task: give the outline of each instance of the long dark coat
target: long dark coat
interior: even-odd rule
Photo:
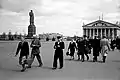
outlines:
[[[70,41],[68,49],[70,49],[70,56],[73,56],[75,52],[76,47],[76,43],[74,41],[73,43],[71,42]]]
[[[83,40],[83,45],[84,45],[83,49],[84,47],[84,52],[85,54],[89,54],[90,52],[90,45],[88,44],[90,44],[88,40]]]
[[[93,56],[99,56],[100,48],[100,39],[93,39],[92,45],[93,49]]]
[[[84,42],[82,41],[78,41],[77,44],[78,49],[78,53],[76,54],[80,55],[84,54],[85,50],[84,49]]]
[[[116,45],[118,50],[120,50],[120,39],[118,37],[116,40]]]
[[[111,40],[111,45],[110,43],[111,49],[114,49],[116,45],[116,41],[115,40]]]

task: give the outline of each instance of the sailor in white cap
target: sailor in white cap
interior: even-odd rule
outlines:
[[[59,69],[62,69],[63,67],[63,50],[65,47],[64,43],[65,42],[61,41],[61,36],[57,36],[58,41],[55,42],[54,47],[55,51],[54,55],[53,68],[54,69],[58,68],[57,67],[57,61],[59,58],[59,62],[60,66]]]

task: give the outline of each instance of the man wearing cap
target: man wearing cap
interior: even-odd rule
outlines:
[[[29,53],[29,46],[28,42],[23,38],[25,37],[21,37],[21,40],[18,45],[15,57],[17,56],[20,51],[19,64],[22,65],[23,56],[24,58],[25,56],[27,60]],[[24,65],[21,71],[25,71],[26,67],[25,69]]]
[[[32,42],[31,43],[30,47],[32,48],[31,54],[31,58],[32,60],[30,65],[29,63],[28,69],[29,67],[30,69],[33,62],[35,57],[35,55],[39,63],[39,67],[41,67],[43,65],[40,54],[40,49],[39,49],[41,46],[40,40],[37,38],[37,35],[33,35],[33,39],[34,38]]]
[[[56,69],[57,67],[57,61],[59,58],[60,68],[58,69],[62,69],[63,65],[63,50],[65,46],[64,47],[64,42],[62,41],[60,36],[57,37],[58,41],[56,41],[54,47],[55,51],[54,56],[53,69]]]

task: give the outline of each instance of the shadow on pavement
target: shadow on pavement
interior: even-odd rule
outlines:
[[[21,72],[21,70],[12,70],[10,71],[17,72]]]
[[[52,67],[44,66],[40,68],[45,69],[53,70],[53,68]]]
[[[13,69],[5,68],[1,68],[0,70],[4,71],[4,72],[8,71],[9,72],[21,72],[21,70],[19,69]]]
[[[94,63],[93,60],[90,60],[86,62],[90,62]],[[99,63],[104,63],[101,61],[96,61]]]
[[[120,60],[114,60],[111,62],[120,62]]]
[[[81,62],[81,60],[73,59],[75,60],[71,59],[64,59],[67,61],[72,61]],[[90,62],[94,63],[93,60],[87,60],[89,61],[85,60],[84,62]],[[96,61],[99,63],[104,63],[101,61]]]

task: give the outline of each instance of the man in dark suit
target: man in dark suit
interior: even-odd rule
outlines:
[[[97,62],[97,56],[99,56],[100,48],[100,38],[99,40],[97,36],[96,35],[92,43],[93,50],[93,54],[94,58],[93,56],[93,62]]]
[[[63,67],[63,50],[65,46],[64,47],[64,43],[61,39],[61,36],[59,36],[57,37],[58,41],[56,41],[54,47],[55,51],[54,56],[53,69],[56,69],[57,67],[57,61],[59,58],[60,68],[61,70]]]
[[[88,56],[90,48],[89,50],[89,42],[86,35],[83,36],[83,42],[82,40],[84,50],[84,54],[82,55],[82,62],[84,62],[84,55],[87,57],[87,62],[89,60],[89,56]]]
[[[24,41],[26,40],[22,37],[21,36],[21,41],[19,43],[17,49],[15,57],[16,56],[17,56],[20,51],[19,64],[22,65],[22,61],[23,57],[26,57],[27,60],[29,53],[29,46],[27,41]],[[21,71],[24,71],[25,69],[24,65],[23,68]]]

